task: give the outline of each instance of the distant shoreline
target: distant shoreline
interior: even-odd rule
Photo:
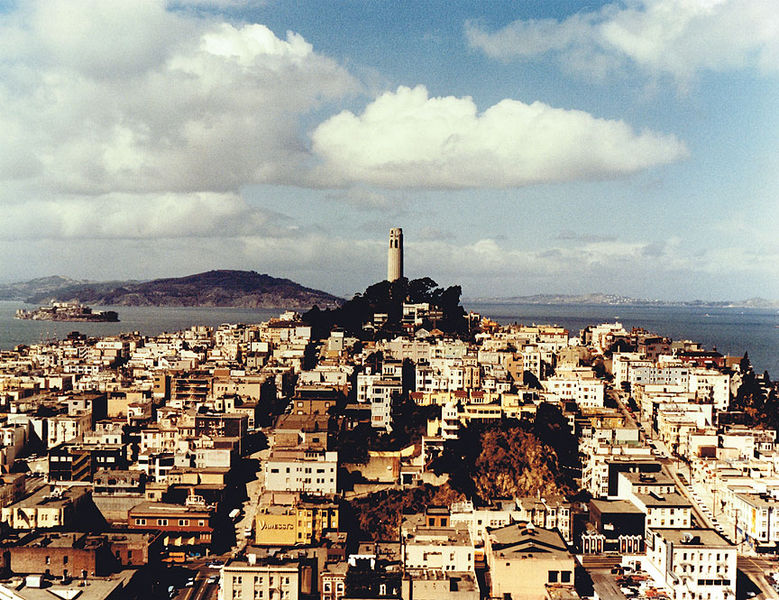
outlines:
[[[617,307],[621,306],[634,307],[708,308],[717,309],[779,309],[779,301],[756,299],[741,301],[679,301],[647,300],[627,298],[621,299],[596,299],[589,297],[572,296],[568,297],[558,296],[541,297],[537,296],[526,296],[528,297],[463,298],[463,304],[511,305],[515,304],[569,306],[610,306]]]

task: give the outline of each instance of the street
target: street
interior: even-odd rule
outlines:
[[[217,600],[219,593],[220,582],[219,581],[221,565],[245,549],[249,541],[244,533],[247,528],[253,527],[259,499],[264,489],[263,461],[267,459],[270,449],[266,448],[249,455],[248,460],[258,460],[258,468],[255,478],[247,481],[246,488],[247,498],[243,504],[241,516],[233,525],[235,529],[235,545],[229,550],[223,554],[191,559],[180,565],[185,573],[190,573],[194,579],[192,586],[187,586],[184,580],[180,576],[177,580],[172,600]]]
[[[695,524],[700,527],[714,529],[733,543],[735,525],[722,512],[715,517],[716,505],[710,490],[703,482],[692,481],[690,472],[685,476],[681,467],[684,463],[672,455],[666,446],[661,440],[651,437],[652,429],[648,423],[640,424],[629,409],[625,405],[624,400],[628,395],[614,390],[612,396],[623,414],[634,424],[642,429],[657,450],[659,459],[666,467],[680,493],[690,502]],[[758,600],[766,599],[777,600],[779,596],[766,578],[766,573],[779,570],[779,565],[776,561],[738,555],[738,570],[754,584],[754,591]]]

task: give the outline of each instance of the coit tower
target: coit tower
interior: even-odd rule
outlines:
[[[387,263],[387,280],[391,282],[399,279],[403,277],[403,234],[401,228],[391,228],[389,235],[388,262]]]

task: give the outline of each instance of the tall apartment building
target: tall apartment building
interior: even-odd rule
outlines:
[[[371,408],[371,427],[391,431],[391,412],[393,398],[402,395],[402,381],[400,377],[366,373],[357,376],[357,401],[363,403],[369,403]]]

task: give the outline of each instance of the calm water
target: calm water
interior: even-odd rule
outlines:
[[[526,324],[556,324],[567,328],[573,334],[588,325],[619,320],[628,331],[633,327],[642,327],[648,330],[677,340],[688,339],[700,342],[708,349],[715,348],[724,354],[742,356],[746,350],[755,369],[760,374],[767,369],[774,379],[779,373],[779,310],[769,309],[610,306],[598,305],[543,305],[468,303],[466,308],[490,317],[503,324],[516,322]]]
[[[0,349],[10,349],[19,344],[34,344],[50,338],[63,339],[70,331],[77,331],[92,336],[103,336],[136,331],[146,335],[155,335],[165,332],[173,332],[189,328],[194,325],[205,325],[214,327],[224,323],[259,323],[279,315],[283,309],[257,309],[170,307],[106,307],[92,306],[94,310],[113,310],[118,311],[120,322],[102,322],[94,323],[21,320],[13,318],[17,308],[33,309],[37,306],[8,301],[0,301]]]
[[[469,303],[465,306],[502,323],[555,324],[566,327],[574,334],[587,325],[620,320],[625,328],[639,327],[677,339],[690,339],[701,342],[708,349],[716,347],[721,353],[741,356],[747,350],[757,372],[768,370],[775,378],[779,373],[779,311],[758,309],[726,309],[671,307],[644,307],[585,305],[541,305]],[[119,313],[120,323],[81,323],[16,320],[14,316],[16,308],[35,308],[15,302],[0,301],[0,349],[9,349],[19,344],[34,344],[49,338],[61,339],[74,330],[93,336],[107,335],[135,331],[148,335],[181,330],[196,325],[217,326],[222,323],[259,323],[282,312],[277,309],[255,309],[152,307],[110,307]],[[107,307],[93,307],[99,310]]]

